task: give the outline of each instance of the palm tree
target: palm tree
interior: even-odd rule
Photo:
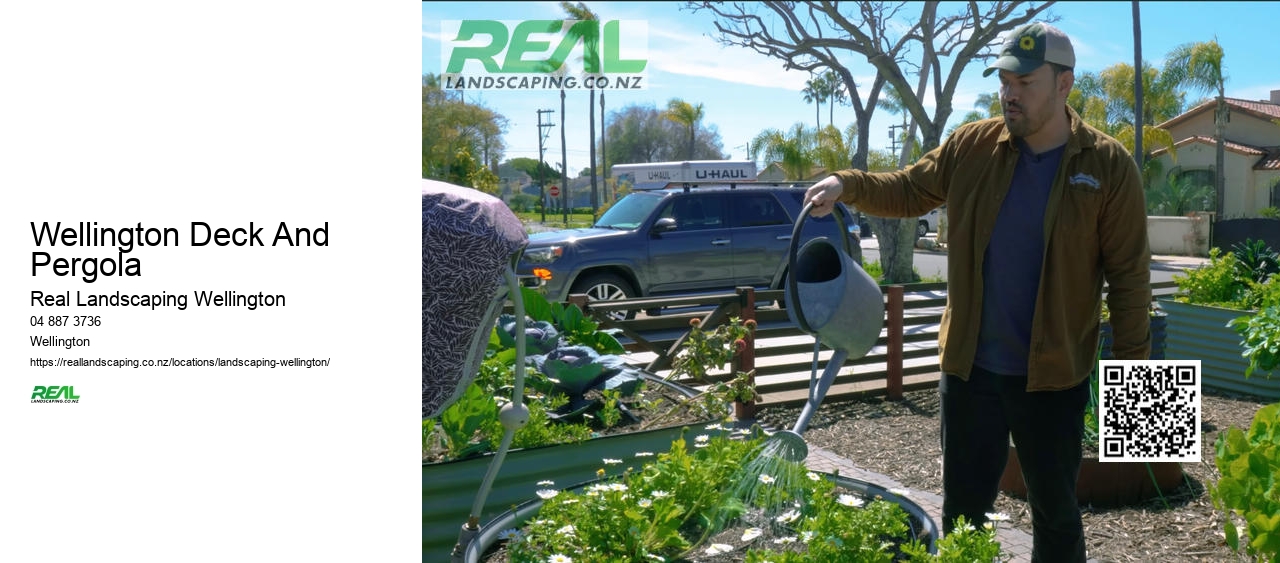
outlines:
[[[1207,42],[1182,44],[1175,48],[1167,57],[1166,68],[1178,73],[1179,82],[1193,91],[1206,92],[1216,91],[1215,131],[1216,149],[1216,209],[1220,215],[1225,209],[1225,124],[1228,118],[1228,110],[1225,100],[1225,82],[1227,78],[1223,68],[1224,51],[1215,39]]]
[[[1181,167],[1175,167],[1166,175],[1166,185],[1153,189],[1148,189],[1146,194],[1149,208],[1155,212],[1171,216],[1184,216],[1191,212],[1207,208],[1210,199],[1214,194],[1213,186],[1205,184],[1196,184],[1194,176],[1182,173]]]
[[[834,106],[837,102],[843,104],[847,99],[847,91],[839,76],[833,71],[829,70],[823,74],[823,81],[826,87],[826,93],[829,104],[829,126],[834,126],[833,116]]]
[[[825,80],[820,76],[806,80],[806,86],[802,91],[803,98],[806,103],[813,103],[815,106],[815,128],[820,128],[820,106],[826,99],[825,95],[826,91]]]
[[[596,151],[595,132],[595,88],[590,88],[589,93],[589,134],[590,150],[589,148],[591,183],[591,201],[593,216],[599,211],[599,193],[597,185]],[[598,21],[598,17],[581,2],[575,4],[562,0],[561,7],[571,19],[582,21]],[[584,53],[599,53],[600,37],[596,26],[583,27],[586,31],[583,36]],[[600,61],[596,61],[597,66]],[[599,67],[594,70],[599,71]]]
[[[697,125],[704,115],[704,107],[701,103],[694,105],[677,98],[673,98],[668,103],[667,111],[663,114],[670,120],[688,128],[689,133],[688,160],[694,160],[695,138]]]
[[[810,174],[817,162],[815,151],[817,136],[813,130],[808,130],[803,123],[796,123],[787,133],[774,129],[767,129],[756,136],[752,143],[758,156],[763,156],[764,162],[779,162],[788,180],[802,180]],[[839,167],[844,166],[843,161]]]

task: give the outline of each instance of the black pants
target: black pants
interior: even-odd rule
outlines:
[[[1087,381],[1074,388],[1062,391],[1025,392],[1026,377],[994,374],[975,366],[967,382],[953,375],[944,375],[940,383],[943,451],[943,533],[951,532],[956,517],[962,515],[976,527],[987,521],[985,514],[992,510],[1008,454],[1008,437],[1012,434],[1028,490],[1028,498],[1033,518],[1033,561],[1086,561],[1082,522],[1076,499],[1076,483],[1082,455],[1083,413],[1088,401],[1089,385]]]

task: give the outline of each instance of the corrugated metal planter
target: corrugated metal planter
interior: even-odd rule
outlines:
[[[1149,360],[1164,360],[1167,336],[1167,314],[1161,313],[1152,316],[1150,321],[1151,339],[1151,350]],[[1114,359],[1111,351],[1112,337],[1112,330],[1109,322],[1105,321],[1101,324],[1100,345],[1101,359],[1106,360]]]
[[[1168,316],[1167,358],[1171,360],[1201,360],[1201,368],[1203,388],[1252,395],[1268,400],[1280,400],[1280,377],[1257,371],[1247,380],[1244,375],[1249,363],[1243,356],[1238,333],[1226,326],[1229,321],[1250,313],[1246,311],[1182,303],[1161,298],[1160,305]]]
[[[923,542],[929,553],[937,553],[935,541],[940,535],[940,530],[937,525],[923,508],[909,499],[891,492],[881,487],[864,481],[827,473],[818,473],[842,487],[872,498],[878,496],[888,501],[898,504],[915,521],[921,525],[922,529],[913,530],[915,537]],[[467,563],[479,563],[486,550],[496,542],[501,531],[512,528],[517,528],[538,512],[542,505],[542,500],[534,498],[502,514],[483,528],[465,552],[463,560]]]
[[[603,458],[630,459],[639,451],[662,452],[669,450],[673,441],[687,428],[695,432],[718,420],[711,419],[692,425],[666,427],[647,431],[598,437],[581,443],[549,446],[509,451],[503,462],[480,517],[481,525],[535,496],[538,481],[553,480],[560,486],[581,483],[597,478],[596,471],[603,467]],[[492,457],[487,455],[481,457],[442,463],[424,463],[422,468],[423,490],[423,562],[447,561],[458,538],[461,527],[466,521]],[[646,372],[645,377],[653,384],[669,386],[689,398],[699,393],[695,389],[665,381]]]

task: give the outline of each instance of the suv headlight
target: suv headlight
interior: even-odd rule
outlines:
[[[526,262],[532,264],[548,264],[553,262],[559,258],[563,253],[563,247],[554,245],[548,247],[526,250],[523,256]]]

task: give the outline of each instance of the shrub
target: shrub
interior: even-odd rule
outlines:
[[[1196,304],[1224,306],[1237,309],[1237,301],[1241,299],[1248,287],[1244,280],[1238,277],[1238,260],[1232,252],[1224,254],[1216,247],[1209,250],[1209,263],[1181,274],[1176,274],[1172,277],[1179,287],[1179,301]]]

